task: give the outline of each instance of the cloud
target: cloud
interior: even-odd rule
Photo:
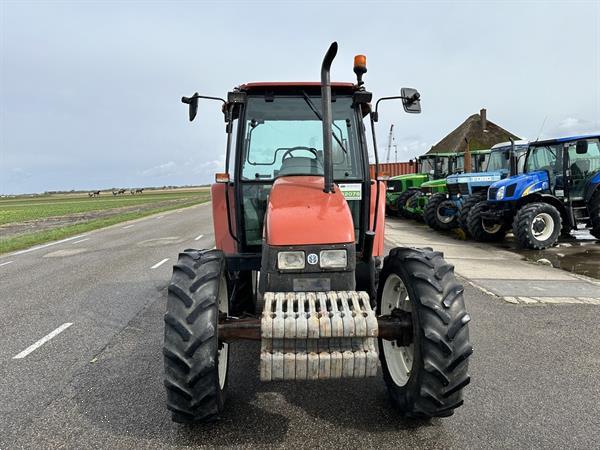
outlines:
[[[600,122],[594,122],[575,117],[567,117],[558,122],[554,126],[550,127],[542,133],[542,137],[547,138],[552,138],[572,136],[584,134],[595,134],[600,132]]]
[[[168,162],[146,169],[140,172],[142,176],[155,177],[163,177],[170,176],[175,174],[177,169],[177,164],[173,161],[168,161]]]

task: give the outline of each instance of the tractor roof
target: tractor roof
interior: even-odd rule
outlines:
[[[498,148],[509,147],[512,145],[510,141],[506,141],[508,142],[503,142],[496,144],[492,147],[492,151],[493,150]],[[530,141],[524,140],[515,140],[514,143],[515,146],[519,146],[528,145]]]
[[[250,94],[259,94],[269,92],[284,94],[287,93],[298,93],[302,91],[309,93],[320,93],[321,86],[321,82],[253,82],[251,83],[246,83],[239,86],[239,89]],[[332,82],[331,87],[333,92],[339,94],[351,94],[355,92],[357,88],[355,84],[348,82]]]
[[[532,146],[550,145],[552,144],[568,142],[586,139],[600,138],[600,134],[593,134],[589,135],[582,135],[567,137],[548,139],[529,143]]]

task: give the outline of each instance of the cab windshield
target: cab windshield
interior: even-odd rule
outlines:
[[[551,174],[558,174],[561,170],[561,159],[556,156],[560,155],[561,147],[560,143],[553,145],[548,145],[531,147],[527,156],[526,167],[526,172],[531,172],[541,170],[546,170]]]
[[[420,159],[420,167],[419,172],[423,174],[430,174],[435,168],[435,158],[436,157],[432,156],[431,157],[427,157],[423,158]]]
[[[507,147],[501,147],[493,150],[490,156],[486,171],[489,172],[495,172],[510,171],[510,156],[511,146]],[[527,146],[520,145],[522,146],[515,146],[515,152],[517,156],[521,155],[527,150]],[[525,158],[521,156],[518,161],[518,172],[522,173],[524,168]]]
[[[272,98],[261,97],[249,97],[245,117],[243,156],[241,174],[242,180],[272,180],[278,176],[291,175],[324,175],[323,157],[323,138],[322,123],[319,117],[321,113],[321,97],[285,96],[276,96]],[[334,173],[334,179],[340,181],[362,178],[362,161],[358,144],[356,115],[352,105],[352,97],[338,97],[332,104],[333,124],[332,131],[334,136],[332,157]]]

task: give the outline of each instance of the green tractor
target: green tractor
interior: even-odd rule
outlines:
[[[464,158],[464,154],[454,153],[445,153],[448,155],[447,172],[443,177],[422,183],[419,189],[413,190],[412,194],[405,201],[402,211],[402,216],[427,222],[424,212],[431,197],[436,193],[448,193],[446,177],[453,174],[463,173],[465,171]],[[471,158],[471,170],[478,171],[482,170],[487,164],[490,152],[490,150],[470,150]]]
[[[449,173],[448,169],[450,164],[450,158],[456,155],[448,153],[440,153],[436,154],[427,154],[420,156],[417,160],[416,173],[400,175],[389,179],[387,183],[386,206],[386,211],[388,215],[399,215],[407,218],[409,217],[404,210],[404,206],[406,202],[420,187],[424,183],[444,179]]]

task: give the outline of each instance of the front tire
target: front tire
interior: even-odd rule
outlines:
[[[165,370],[164,381],[167,393],[167,407],[171,412],[173,422],[186,423],[208,422],[216,420],[223,409],[227,386],[228,360],[228,344],[218,343],[218,324],[219,314],[228,314],[229,306],[225,260],[222,252],[218,250],[187,250],[179,255],[178,263],[174,266],[171,282],[168,288],[167,310],[164,318],[165,324],[164,345],[163,349]]]
[[[447,216],[443,214],[443,209],[445,205],[451,204],[451,207],[454,207],[453,202],[448,199],[445,193],[435,193],[429,200],[424,210],[423,216],[425,223],[435,230],[439,230],[446,231],[456,227],[456,215],[452,216]]]
[[[482,211],[488,203],[484,200],[471,207],[467,217],[467,226],[469,234],[477,241],[482,242],[495,242],[503,240],[506,235],[506,225],[501,223],[487,223],[481,216]]]
[[[410,312],[413,326],[413,342],[408,346],[398,346],[396,342],[378,339],[384,379],[392,402],[405,416],[415,418],[445,417],[453,414],[454,410],[463,404],[462,390],[470,381],[468,374],[468,359],[473,350],[469,340],[468,324],[470,317],[465,308],[462,286],[456,280],[453,266],[444,261],[442,254],[428,249],[394,248],[385,259],[379,281],[377,315],[391,315],[398,311]]]
[[[408,199],[414,194],[414,191],[413,191],[408,190],[402,193],[401,193],[397,199],[396,206],[397,204],[397,216],[405,218],[409,218],[407,212],[404,208]]]
[[[418,221],[423,221],[423,216],[417,212],[419,205],[419,200],[423,195],[422,191],[412,191],[411,195],[408,198],[405,203],[406,208],[402,208],[406,218]]]
[[[486,200],[485,197],[478,195],[472,195],[467,198],[462,205],[459,212],[458,217],[458,224],[460,228],[464,231],[467,236],[471,236],[468,227],[468,216],[471,209],[474,206],[478,203]]]
[[[537,202],[527,204],[520,208],[513,220],[513,233],[522,247],[532,249],[544,249],[552,246],[556,243],[561,232],[562,225],[562,221],[560,213],[554,206],[546,203]]]

